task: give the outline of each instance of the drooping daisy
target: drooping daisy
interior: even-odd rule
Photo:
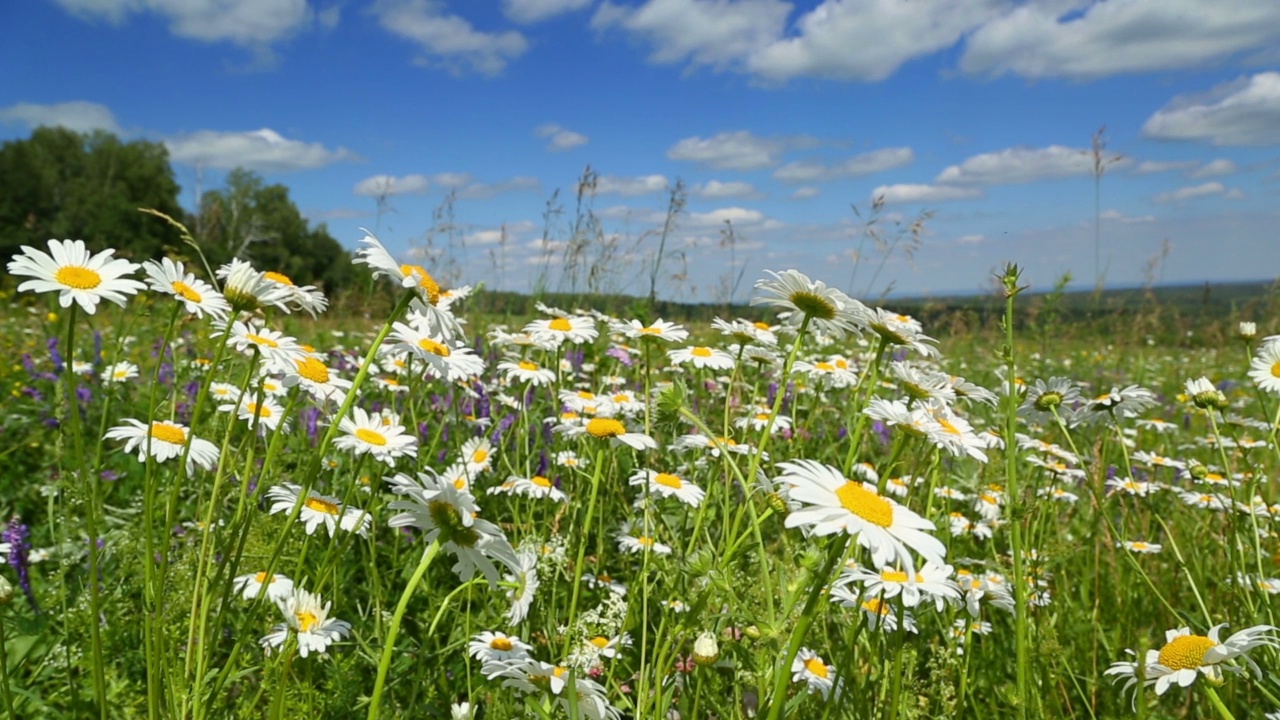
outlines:
[[[314,318],[328,307],[328,302],[323,293],[315,286],[298,286],[286,275],[273,271],[267,271],[263,273],[264,280],[273,283],[282,289],[286,296],[285,302],[293,308],[307,312]]]
[[[646,434],[635,432],[629,432],[624,424],[617,419],[596,417],[590,420],[581,429],[578,434],[584,433],[598,439],[607,440],[614,444],[623,444],[639,451],[658,448],[655,440]]]
[[[286,621],[276,626],[271,633],[259,640],[263,647],[277,649],[284,645],[291,631],[296,635],[299,655],[305,658],[311,653],[326,654],[330,645],[343,639],[351,630],[350,623],[329,617],[332,602],[322,602],[320,596],[295,587],[292,593],[278,605]]]
[[[482,673],[491,679],[502,678],[504,686],[528,694],[540,694],[547,691],[555,700],[555,705],[570,714],[572,705],[563,695],[571,676],[574,681],[577,712],[589,720],[619,720],[622,714],[606,700],[604,687],[587,677],[571,674],[569,668],[544,662],[531,658],[505,663],[493,663],[482,668]]]
[[[937,357],[940,353],[932,344],[937,341],[924,334],[921,323],[914,318],[881,308],[874,308],[869,310],[868,324],[871,330],[879,335],[888,345],[904,346],[926,357]]]
[[[338,498],[323,495],[311,489],[304,499],[297,520],[305,526],[305,530],[308,535],[313,534],[319,525],[324,525],[331,538],[340,529],[366,536],[372,521],[371,514],[357,508],[344,507]],[[268,514],[291,513],[298,504],[302,489],[299,485],[287,482],[267,489],[266,497],[272,502]]]
[[[359,242],[365,246],[359,249],[353,262],[359,264],[367,264],[373,272],[374,277],[385,277],[405,288],[414,288],[427,303],[436,307],[440,301],[441,291],[440,286],[427,270],[420,265],[402,264],[396,261],[375,236],[361,228],[366,234]]]
[[[19,284],[17,291],[57,292],[60,307],[67,308],[75,301],[87,314],[94,314],[99,301],[105,299],[123,307],[129,295],[135,294],[146,287],[142,282],[127,277],[139,268],[138,264],[113,257],[115,250],[110,248],[91,256],[83,240],[51,240],[47,242],[48,253],[30,246],[21,245],[21,252],[13,257],[6,267],[11,275],[34,278]]]
[[[817,653],[806,647],[801,647],[792,662],[791,669],[793,676],[792,681],[805,684],[810,694],[821,694],[824,700],[828,698],[835,681],[835,666],[827,664]]]
[[[252,312],[264,307],[275,307],[288,313],[292,309],[286,304],[289,297],[288,291],[281,285],[266,279],[263,273],[254,268],[250,263],[237,258],[222,266],[214,274],[223,280],[223,294],[234,312]]]
[[[340,421],[339,428],[344,434],[334,439],[333,443],[336,448],[351,451],[357,455],[368,454],[389,466],[394,466],[397,458],[405,456],[417,457],[417,439],[405,432],[405,428],[397,423],[385,424],[381,416],[368,414],[362,408],[352,407],[349,416]]]
[[[119,362],[107,365],[103,368],[101,377],[103,384],[112,384],[123,383],[139,377],[139,369],[137,365],[127,361],[119,361]]]
[[[548,319],[535,320],[524,326],[523,331],[542,342],[558,346],[565,341],[577,344],[592,342],[598,337],[598,332],[592,319],[587,317],[575,316],[561,316]]]
[[[1219,634],[1225,623],[1213,627],[1207,636],[1193,635],[1188,627],[1166,631],[1166,643],[1159,649],[1148,650],[1142,663],[1126,661],[1115,662],[1104,674],[1112,676],[1116,682],[1126,679],[1123,691],[1129,691],[1142,677],[1143,687],[1155,686],[1156,695],[1162,695],[1175,684],[1181,687],[1189,687],[1201,674],[1212,684],[1219,684],[1224,680],[1223,671],[1239,675],[1250,669],[1256,677],[1261,675],[1259,668],[1246,653],[1258,647],[1280,647],[1280,643],[1273,632],[1277,628],[1267,625],[1260,625],[1244,629],[1223,640]],[[1237,659],[1243,661],[1246,667],[1227,663]]]
[[[788,313],[785,321],[787,325],[794,328],[800,326],[805,319],[809,319],[809,327],[816,332],[841,338],[848,332],[860,332],[868,326],[868,309],[861,303],[820,281],[815,281],[796,270],[786,270],[781,273],[766,271],[773,278],[757,280],[755,287],[760,293],[749,301],[752,306],[762,305],[780,308]]]
[[[612,323],[610,330],[631,340],[649,338],[671,342],[680,342],[688,338],[688,331],[678,324],[672,323],[660,318],[649,325],[645,325],[634,319],[624,322]]]
[[[494,663],[505,663],[524,659],[529,657],[533,648],[517,636],[495,631],[484,631],[473,637],[468,644],[468,654],[478,661],[487,665]]]
[[[269,574],[264,571],[235,577],[233,581],[233,588],[246,600],[251,600],[256,598],[265,590],[268,599],[276,603],[281,603],[285,601],[293,594],[294,584],[290,578],[279,574]]]
[[[692,346],[669,350],[667,353],[673,365],[679,366],[688,363],[699,369],[728,370],[733,369],[735,361],[733,357],[719,349],[702,346]]]
[[[811,460],[779,463],[785,473],[777,479],[790,485],[789,499],[802,503],[803,508],[788,514],[784,524],[788,528],[803,527],[820,536],[843,531],[857,538],[859,545],[869,550],[877,567],[904,566],[913,573],[916,566],[909,549],[918,552],[925,560],[939,566],[945,566],[945,546],[936,538],[923,531],[936,529],[934,524],[891,499],[878,494],[875,486],[868,483],[849,481],[836,468]]]
[[[527,616],[540,585],[537,569],[539,555],[536,549],[524,547],[517,553],[517,565],[511,569],[512,573],[504,576],[504,584],[508,586],[507,595],[512,604],[507,614],[507,621],[513,625],[521,623]]]
[[[123,425],[110,428],[104,436],[104,440],[125,440],[124,452],[137,450],[139,462],[145,462],[148,454],[160,462],[181,457],[189,441],[190,447],[187,462],[187,472],[191,473],[196,466],[209,471],[218,464],[219,450],[213,442],[193,437],[185,426],[168,421],[153,421],[149,426],[135,419],[126,418]]]
[[[648,487],[649,491],[664,498],[674,497],[692,507],[697,507],[705,497],[705,491],[697,486],[684,480],[674,473],[662,473],[646,469],[640,469],[630,477],[629,484],[634,485],[644,485]]]
[[[150,260],[143,263],[142,267],[148,276],[147,282],[153,290],[170,295],[182,302],[187,312],[199,317],[209,316],[220,321],[225,319],[230,310],[230,306],[224,297],[209,284],[199,279],[192,273],[186,272],[182,262],[176,262],[166,257],[158,261]]]
[[[536,387],[550,384],[556,380],[555,372],[541,367],[537,364],[528,360],[506,360],[498,363],[497,369],[505,373],[508,382],[517,382],[528,383]]]

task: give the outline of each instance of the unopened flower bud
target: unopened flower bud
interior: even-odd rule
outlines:
[[[712,664],[718,660],[720,652],[717,640],[714,634],[709,631],[705,631],[698,636],[694,643],[693,650],[693,659],[700,665],[708,665]]]
[[[1239,323],[1238,336],[1243,340],[1251,340],[1256,337],[1257,331],[1257,327],[1255,322],[1242,321]]]

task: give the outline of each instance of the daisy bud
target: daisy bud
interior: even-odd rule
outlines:
[[[1227,401],[1224,394],[1219,390],[1204,376],[1197,379],[1186,381],[1185,389],[1195,405],[1203,409],[1221,409],[1227,407]]]
[[[4,605],[9,603],[14,593],[14,589],[11,583],[7,579],[0,575],[0,605]]]
[[[1053,409],[1060,406],[1063,401],[1063,397],[1059,392],[1050,391],[1044,393],[1037,397],[1033,404],[1036,410],[1043,412],[1052,412]]]
[[[1239,323],[1238,334],[1239,338],[1246,341],[1254,339],[1256,337],[1257,331],[1256,322],[1251,322],[1243,321]]]
[[[1208,476],[1209,472],[1208,467],[1200,463],[1193,463],[1188,467],[1188,471],[1192,478],[1198,481],[1203,481]]]
[[[709,665],[717,661],[720,653],[717,640],[714,634],[709,631],[703,631],[695,641],[693,649],[693,660],[700,665]]]
[[[743,629],[743,632],[745,636],[753,640],[758,640],[762,635],[760,629],[754,625],[750,625]]]

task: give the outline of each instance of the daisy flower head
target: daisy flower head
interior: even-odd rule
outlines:
[[[777,343],[777,337],[771,326],[763,322],[754,322],[743,319],[736,319],[732,321],[726,321],[718,317],[713,319],[712,326],[724,335],[734,338],[741,345],[754,344],[766,347],[775,347]]]
[[[590,419],[580,431],[597,439],[607,440],[614,445],[623,444],[639,451],[657,449],[657,443],[653,438],[645,434],[636,432],[629,432],[622,422],[614,418],[597,417]]]
[[[518,360],[512,360],[500,361],[496,368],[504,373],[508,382],[518,382],[527,383],[536,387],[552,384],[556,379],[556,374],[551,370],[542,367],[532,361],[524,359]]]
[[[511,574],[504,575],[504,583],[507,587],[507,598],[513,603],[507,614],[507,621],[513,625],[517,625],[525,619],[540,586],[537,568],[539,561],[539,551],[530,547],[526,547],[517,552],[517,565],[511,568]]]
[[[1261,345],[1251,361],[1248,375],[1258,386],[1262,391],[1274,394],[1280,394],[1280,342],[1269,342]]]
[[[102,371],[101,377],[103,384],[113,384],[122,383],[139,377],[139,369],[137,365],[127,361],[119,361],[119,362],[105,366]]]
[[[802,647],[797,653],[791,664],[792,678],[793,682],[806,684],[809,694],[821,694],[824,700],[828,698],[835,681],[835,666],[827,664],[817,653],[806,647]]]
[[[268,510],[269,514],[292,513],[301,500],[301,506],[297,518],[298,522],[304,524],[306,533],[311,536],[319,526],[324,525],[330,537],[334,536],[339,528],[366,537],[372,521],[370,514],[357,508],[345,507],[338,498],[323,495],[311,489],[303,500],[301,486],[287,482],[268,489],[266,495],[271,504]]]
[[[51,240],[47,242],[48,253],[25,244],[7,265],[10,275],[33,278],[19,284],[17,291],[57,292],[60,307],[67,308],[74,302],[88,314],[95,314],[98,302],[104,299],[123,307],[129,295],[135,294],[146,287],[143,283],[128,277],[140,266],[127,260],[112,258],[116,250],[110,249],[91,255],[83,240]]]
[[[679,366],[688,363],[699,369],[729,370],[734,367],[735,362],[733,357],[719,349],[702,346],[692,346],[669,350],[667,354],[673,364]]]
[[[223,295],[234,313],[252,312],[265,307],[275,307],[286,312],[291,311],[286,303],[289,297],[287,290],[282,286],[265,278],[264,273],[256,269],[249,263],[237,258],[222,266],[214,274],[223,280]]]
[[[492,445],[488,438],[481,436],[469,439],[464,443],[461,452],[462,459],[469,474],[473,476],[486,471],[493,465],[493,450]]]
[[[186,272],[182,262],[176,262],[166,257],[158,261],[150,260],[143,263],[142,267],[148,276],[147,283],[154,291],[171,295],[183,304],[187,312],[201,318],[208,316],[220,321],[224,320],[230,312],[230,306],[224,297],[209,284],[199,279],[192,273]]]
[[[522,330],[541,342],[552,344],[556,347],[567,341],[576,344],[592,342],[598,337],[598,331],[595,327],[595,321],[588,317],[578,316],[558,316],[553,318],[534,320],[525,326]]]
[[[1280,647],[1273,625],[1258,625],[1240,631],[1223,640],[1219,633],[1226,625],[1220,624],[1213,627],[1206,636],[1192,634],[1187,627],[1166,631],[1166,643],[1159,649],[1148,650],[1142,662],[1117,661],[1103,674],[1112,676],[1116,682],[1126,680],[1123,690],[1128,692],[1142,677],[1143,687],[1155,686],[1157,696],[1162,695],[1174,685],[1189,687],[1201,674],[1214,685],[1223,682],[1223,670],[1235,674],[1244,674],[1245,668],[1230,661],[1240,659],[1255,676],[1260,675],[1259,667],[1246,654],[1257,647]]]
[[[352,407],[350,414],[339,423],[339,428],[344,434],[334,439],[333,443],[336,448],[353,451],[357,456],[367,454],[390,466],[394,466],[396,459],[404,456],[417,457],[417,439],[405,432],[405,428],[397,423],[385,423],[381,415],[366,413],[362,408]]]
[[[255,351],[262,357],[264,366],[274,371],[287,372],[296,367],[295,361],[308,355],[294,338],[269,328],[239,321],[234,321],[228,330],[224,327],[213,335],[217,336],[229,331],[230,335],[229,342],[234,349],[246,355],[252,355]]]
[[[405,288],[414,288],[421,298],[434,307],[439,303],[441,294],[440,286],[427,270],[420,265],[402,264],[395,260],[378,239],[365,229],[361,228],[365,235],[359,242],[363,246],[356,253],[353,263],[369,265],[374,277],[385,277]]]
[[[947,602],[958,603],[962,597],[959,587],[951,578],[954,569],[951,565],[943,566],[927,563],[912,575],[897,568],[887,566],[877,571],[861,566],[845,568],[835,582],[839,587],[858,581],[862,586],[860,597],[887,600],[900,596],[904,607],[914,608],[924,600],[933,600],[939,613]]]
[[[286,374],[286,384],[299,385],[313,398],[320,403],[331,401],[339,405],[345,401],[347,391],[352,387],[352,381],[338,377],[335,370],[327,366],[323,360],[313,354],[308,354],[294,360],[295,368]]]
[[[193,437],[185,426],[168,421],[153,421],[149,426],[135,419],[126,418],[123,425],[110,428],[104,436],[104,440],[125,440],[124,452],[129,453],[137,449],[139,462],[146,462],[148,455],[161,463],[181,456],[189,442],[190,448],[187,458],[187,472],[191,474],[196,466],[208,471],[217,465],[220,450],[214,443]]]
[[[799,271],[792,269],[779,273],[765,271],[772,277],[756,281],[755,287],[760,293],[749,301],[752,306],[761,305],[775,307],[787,312],[786,325],[797,328],[807,318],[813,331],[842,338],[847,332],[859,332],[868,325],[868,309],[861,303],[821,281],[815,281]]]
[[[802,504],[801,509],[789,513],[783,525],[788,528],[801,527],[819,536],[833,534],[842,531],[857,538],[859,545],[869,550],[877,567],[904,567],[913,574],[916,566],[910,550],[917,552],[928,562],[944,567],[946,549],[942,542],[924,531],[936,529],[933,523],[887,497],[879,495],[874,484],[847,480],[836,468],[811,460],[779,463],[784,474],[777,479],[790,485],[789,498]]]
[[[911,317],[880,308],[869,309],[869,327],[884,341],[890,345],[904,346],[925,357],[936,357],[941,353],[931,344],[937,341],[924,334],[921,322]]]
[[[610,331],[633,340],[646,338],[671,342],[680,342],[688,338],[688,331],[680,325],[659,319],[646,326],[636,319],[611,324]]]
[[[261,429],[265,431],[275,431],[283,423],[286,429],[289,425],[288,421],[284,416],[284,408],[269,396],[265,396],[260,399],[246,392],[234,403],[219,405],[218,410],[224,412],[235,412],[238,419],[243,420],[252,426],[256,424]]]
[[[291,631],[296,635],[299,655],[305,658],[311,653],[326,654],[330,645],[341,640],[350,633],[351,627],[347,622],[329,617],[331,602],[322,602],[320,596],[295,587],[292,593],[277,605],[286,620],[274,628],[272,632],[259,641],[264,648],[278,649],[284,644]]]
[[[290,308],[305,311],[314,318],[328,307],[328,302],[323,293],[316,286],[297,286],[287,275],[273,271],[265,271],[263,275],[263,279],[275,285],[282,290],[285,297],[283,302]]]
[[[641,534],[635,535],[628,531],[623,531],[617,537],[619,548],[628,553],[637,554],[652,552],[657,555],[670,555],[673,551],[670,546],[660,542],[651,536]]]
[[[529,477],[511,476],[502,485],[488,489],[490,494],[510,494],[538,499],[549,499],[554,502],[560,503],[568,501],[568,496],[549,479],[541,475],[536,475]]]
[[[294,584],[290,578],[277,574],[269,574],[265,572],[245,574],[234,578],[233,585],[234,590],[239,593],[243,599],[248,600],[254,599],[264,592],[269,599],[277,604],[285,601],[293,594]]]
[[[1139,540],[1140,541],[1122,541],[1116,544],[1128,551],[1139,554],[1159,554],[1163,549],[1161,544],[1148,542]]]
[[[1033,422],[1046,422],[1054,419],[1055,412],[1065,420],[1071,408],[1082,400],[1078,385],[1070,379],[1061,377],[1051,377],[1047,381],[1038,379],[1029,387],[1019,412]]]
[[[1134,417],[1144,411],[1158,404],[1155,394],[1150,390],[1134,385],[1129,385],[1122,389],[1114,388],[1095,397],[1087,403],[1088,411],[1098,416],[1104,417],[1109,413],[1113,413],[1119,417]]]
[[[505,663],[530,658],[533,648],[518,637],[495,631],[484,631],[473,637],[468,644],[468,654],[478,661],[487,665],[491,663]]]
[[[438,337],[401,322],[395,322],[391,338],[396,343],[391,350],[406,353],[426,363],[429,373],[435,377],[451,382],[466,380],[484,372],[484,361],[462,343],[442,336]]]
[[[684,480],[675,473],[662,473],[646,469],[640,469],[630,477],[629,484],[647,486],[650,492],[664,498],[674,497],[691,507],[697,507],[705,497],[705,491],[695,485]]]

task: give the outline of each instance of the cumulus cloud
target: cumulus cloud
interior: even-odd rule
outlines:
[[[717,227],[729,222],[736,226],[772,224],[766,216],[760,210],[738,207],[721,208],[704,213],[689,213],[684,224],[693,227]]]
[[[487,75],[497,75],[504,70],[508,62],[523,55],[528,48],[528,42],[522,34],[513,30],[502,32],[485,32],[477,30],[467,19],[446,12],[443,3],[436,0],[378,0],[371,9],[384,29],[414,42],[422,52],[415,61],[422,65],[446,67],[455,72],[471,71]]]
[[[871,194],[872,201],[880,197],[885,204],[904,203],[917,203],[975,199],[983,197],[984,193],[981,189],[940,185],[918,184],[896,184],[877,187]]]
[[[54,0],[75,16],[90,20],[102,20],[120,24],[132,14],[150,13],[166,18],[171,33],[178,36],[207,42],[226,41],[244,45],[265,46],[285,38],[310,25],[316,13],[306,0]],[[336,22],[337,15],[330,12],[325,21]]]
[[[650,61],[657,63],[689,62],[723,70],[739,63],[752,52],[781,36],[792,8],[791,4],[782,0],[649,0],[638,6],[622,5],[607,1],[598,8],[591,22],[593,28],[600,30],[617,28],[652,46]]]
[[[1094,160],[1090,150],[1053,145],[1045,148],[1010,148],[995,152],[980,154],[969,158],[959,165],[947,166],[934,181],[940,183],[993,185],[1006,184],[1022,184],[1045,180],[1093,174]],[[1112,155],[1110,168],[1119,168],[1128,165],[1132,161]]]
[[[606,175],[598,176],[596,180],[596,194],[601,195],[616,194],[626,196],[638,196],[668,191],[669,181],[665,176],[657,174],[644,176],[632,177],[606,176]]]
[[[353,193],[359,196],[376,197],[425,193],[429,187],[429,179],[421,174],[412,174],[401,177],[397,177],[386,175],[376,175],[365,179],[356,184]]]
[[[711,199],[719,199],[737,197],[751,197],[759,195],[756,189],[751,183],[739,181],[732,181],[724,182],[712,179],[704,184],[695,186],[691,192],[700,197]]]
[[[555,124],[545,124],[535,129],[535,136],[548,140],[547,150],[554,152],[563,152],[587,144],[589,140],[587,136],[567,129]]]
[[[958,237],[955,241],[956,244],[961,245],[976,245],[985,242],[987,239],[983,234],[968,234]]]
[[[1219,86],[1204,94],[1177,97],[1147,120],[1142,129],[1143,136],[1154,139],[1208,142],[1216,146],[1262,146],[1280,144],[1280,71],[1260,73]]]
[[[873,82],[885,79],[908,61],[952,47],[968,32],[996,16],[1005,4],[1004,0],[867,0],[857,2],[826,0],[798,19],[792,32],[778,35],[768,43],[752,50],[744,62],[748,70],[762,78],[781,81],[797,77],[815,77]]]
[[[797,188],[791,195],[792,198],[797,200],[810,199],[818,196],[822,191],[816,187],[806,186]]]
[[[1229,191],[1222,183],[1216,181],[1198,185],[1184,187],[1168,192],[1158,194],[1153,198],[1156,203],[1174,203],[1187,200],[1217,195],[1224,195]]]
[[[1133,168],[1133,173],[1138,174],[1151,174],[1182,170],[1189,170],[1195,168],[1199,165],[1199,161],[1143,161]]]
[[[1111,221],[1130,224],[1135,223],[1144,223],[1153,222],[1157,219],[1152,215],[1134,216],[1127,216],[1115,209],[1110,209],[1101,213],[1101,219]]]
[[[514,22],[526,24],[540,22],[565,13],[583,9],[589,6],[593,0],[503,0],[502,8],[505,15]]]
[[[1238,171],[1237,165],[1229,159],[1219,158],[1204,164],[1189,174],[1190,178],[1199,178],[1219,176],[1232,174]]]
[[[847,177],[853,177],[871,174],[910,164],[915,158],[913,150],[909,147],[897,147],[880,149],[855,156],[834,165],[827,165],[819,161],[808,160],[789,163],[777,169],[773,174],[774,178],[787,183],[802,183],[826,181]]]
[[[749,171],[775,166],[781,161],[781,156],[787,151],[813,146],[817,140],[804,136],[772,137],[759,137],[747,130],[723,132],[707,138],[696,136],[684,138],[667,150],[666,157],[671,160],[693,162],[719,169]]]
[[[430,178],[433,183],[453,193],[457,199],[486,199],[510,192],[536,190],[540,185],[539,179],[532,177],[518,176],[505,181],[490,183],[476,181],[472,175],[468,173],[445,172],[436,174]]]
[[[105,105],[84,101],[73,101],[51,104],[19,103],[0,109],[0,123],[11,124],[21,124],[31,129],[42,126],[66,128],[78,132],[85,133],[100,129],[117,134],[121,134],[121,129],[111,111]]]
[[[273,130],[264,128],[256,131],[240,132],[200,131],[164,140],[172,161],[187,164],[222,169],[241,167],[264,172],[285,172],[320,168],[337,162],[354,160],[358,157],[344,148],[329,149],[319,143],[309,143],[285,138]]]
[[[1200,67],[1251,50],[1268,48],[1280,41],[1280,4],[1270,0],[1113,0],[1098,3],[1087,0],[1035,0],[1020,5],[981,26],[969,37],[959,65],[964,72],[997,75],[1011,73],[1033,78],[1056,77],[1087,79],[1117,74]]]

